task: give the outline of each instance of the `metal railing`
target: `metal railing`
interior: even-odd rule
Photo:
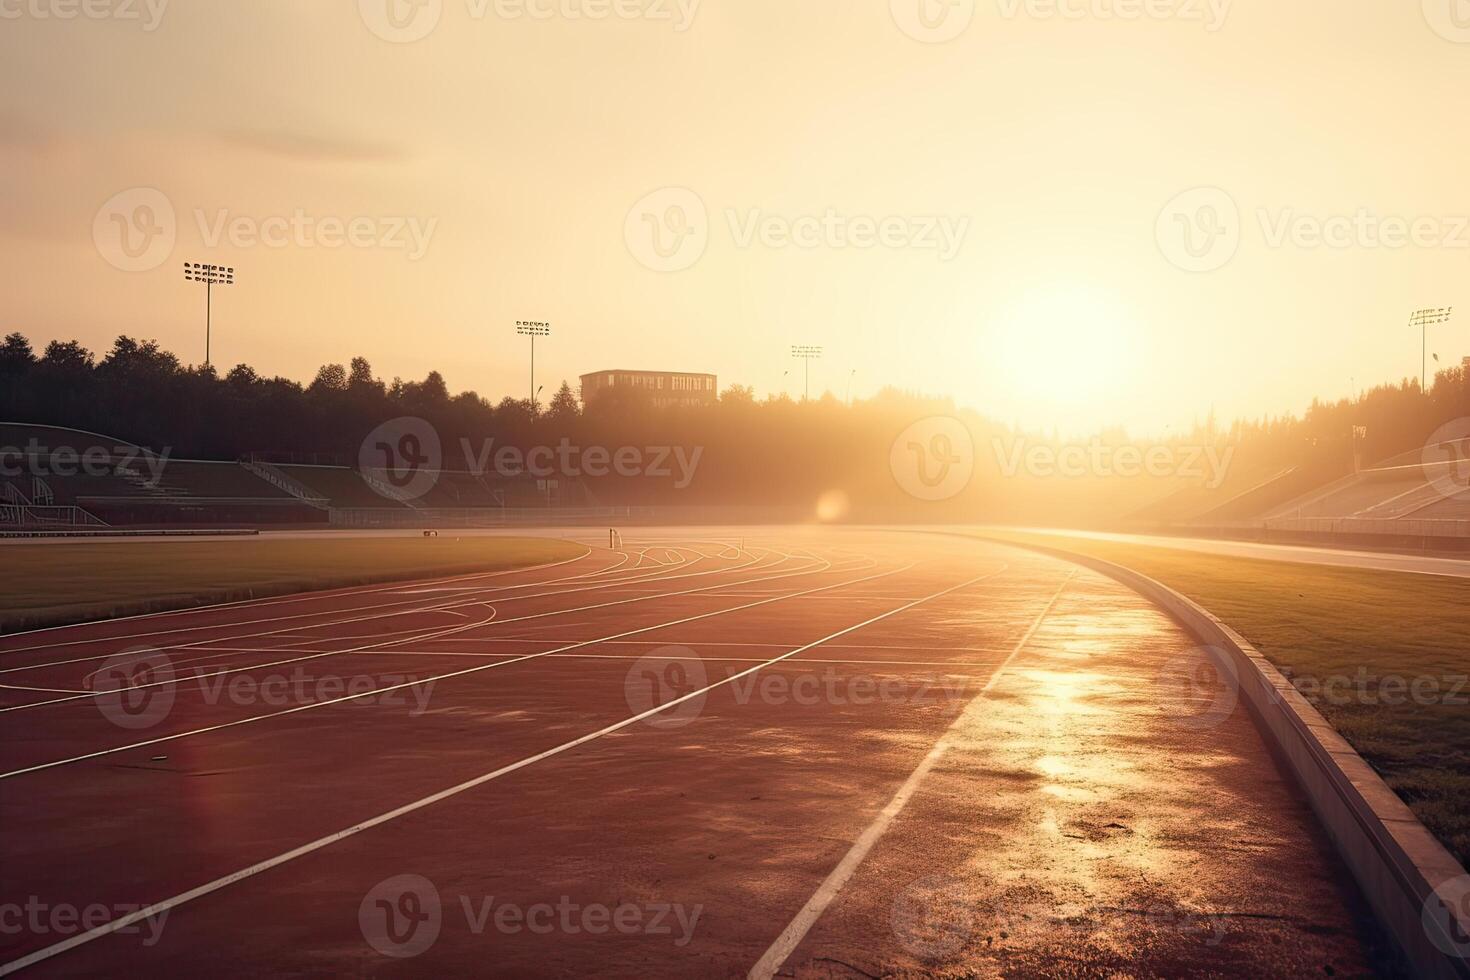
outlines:
[[[329,505],[327,499],[309,488],[304,484],[281,471],[271,463],[254,459],[241,460],[240,465],[246,470],[300,501],[321,510],[329,510]]]
[[[57,506],[8,504],[0,507],[0,525],[23,528],[32,527],[108,527],[106,523],[83,508],[76,506]]]

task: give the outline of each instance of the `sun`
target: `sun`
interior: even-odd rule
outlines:
[[[1136,322],[1110,293],[1083,287],[1067,286],[1030,292],[999,312],[981,333],[979,355],[988,368],[984,372],[991,402],[1000,401],[1014,414],[1053,420],[1095,407],[1102,410],[1111,396],[1137,381],[1141,364]]]

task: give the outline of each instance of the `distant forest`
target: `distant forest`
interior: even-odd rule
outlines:
[[[838,487],[858,506],[904,503],[887,469],[894,439],[914,421],[936,414],[964,419],[977,447],[975,484],[950,507],[969,516],[978,503],[993,517],[1024,516],[1028,505],[1065,503],[1076,511],[1121,512],[1171,488],[1125,480],[1126,486],[1101,486],[1097,480],[1051,481],[1059,485],[1039,490],[1034,479],[1003,481],[992,445],[1023,438],[1033,444],[1056,444],[1056,434],[1019,432],[949,402],[889,390],[850,406],[829,394],[805,403],[780,395],[757,399],[751,388],[732,384],[710,405],[655,408],[640,392],[622,391],[584,407],[566,382],[537,412],[527,400],[507,397],[495,402],[474,392],[450,393],[438,371],[419,381],[383,380],[364,358],[323,366],[309,384],[262,376],[243,363],[221,377],[212,367],[188,367],[155,342],[122,337],[100,358],[75,342],[52,342],[38,355],[23,334],[13,332],[0,343],[0,420],[91,430],[184,458],[230,460],[257,453],[310,457],[352,466],[364,435],[391,418],[417,415],[438,428],[449,468],[459,468],[459,440],[527,448],[568,439],[577,445],[703,447],[698,480],[677,499],[690,504],[806,501]],[[1420,450],[1429,434],[1453,419],[1470,417],[1470,383],[1459,367],[1441,372],[1426,396],[1416,380],[1370,389],[1355,401],[1315,402],[1303,416],[1218,423],[1208,418],[1166,443],[1235,446],[1235,465],[1257,474],[1282,465],[1312,465],[1329,475],[1351,471],[1355,427],[1367,428],[1358,446],[1365,464]],[[601,491],[632,502],[671,491],[643,482]],[[1096,434],[1111,445],[1131,442],[1121,430]]]

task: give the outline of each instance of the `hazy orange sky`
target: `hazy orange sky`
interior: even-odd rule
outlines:
[[[453,389],[523,396],[528,366],[516,319],[550,320],[555,336],[538,345],[538,379],[547,386],[607,367],[711,371],[759,390],[801,390],[790,344],[824,345],[812,387],[865,396],[888,384],[954,397],[1000,419],[1075,431],[1112,423],[1155,432],[1216,410],[1222,417],[1301,411],[1311,399],[1419,373],[1419,335],[1405,325],[1413,308],[1459,305],[1464,316],[1431,336],[1446,364],[1470,354],[1470,218],[1464,93],[1470,90],[1470,3],[1446,0],[416,0],[0,0],[1,329],[106,348],[119,332],[158,340],[191,361],[203,360],[203,294],[179,272],[184,260],[236,265],[240,284],[215,296],[214,361],[308,380],[320,364],[364,354],[381,374],[417,378],[439,368]]]

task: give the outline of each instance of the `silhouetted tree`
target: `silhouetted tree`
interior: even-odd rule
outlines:
[[[564,380],[550,404],[547,413],[548,420],[555,422],[568,422],[580,416],[581,412],[578,401],[568,382]]]
[[[314,394],[346,391],[348,382],[348,374],[341,364],[328,364],[321,367],[308,390]]]
[[[300,454],[351,462],[366,434],[389,418],[422,416],[438,430],[448,466],[462,466],[458,445],[554,446],[563,438],[583,447],[674,447],[700,452],[700,465],[691,486],[675,491],[671,480],[613,475],[595,480],[596,499],[609,504],[681,503],[810,506],[827,491],[840,490],[871,513],[912,514],[916,505],[889,468],[896,439],[916,420],[951,415],[969,427],[976,452],[971,484],[951,501],[918,511],[935,519],[1006,519],[1037,513],[1118,514],[1176,491],[1178,481],[1048,480],[1003,473],[991,448],[994,441],[1060,442],[1060,438],[1002,426],[944,400],[889,389],[850,406],[831,396],[800,403],[780,392],[759,401],[751,387],[731,384],[713,403],[658,406],[646,391],[618,388],[581,407],[565,381],[539,414],[525,398],[506,397],[494,404],[472,391],[451,395],[441,374],[432,371],[422,382],[381,381],[363,357],[324,366],[309,386],[281,377],[264,377],[243,363],[219,378],[212,368],[187,368],[155,342],[119,337],[99,364],[79,342],[52,342],[38,360],[25,336],[14,332],[0,341],[0,410],[10,419],[90,430],[170,452],[177,458],[233,458],[252,452]],[[1440,372],[1427,396],[1412,381],[1373,388],[1354,400],[1315,401],[1301,417],[1267,417],[1219,426],[1212,414],[1172,441],[1200,445],[1233,444],[1243,490],[1287,470],[1299,470],[1307,484],[1351,472],[1354,425],[1369,429],[1359,445],[1368,464],[1398,457],[1414,461],[1430,433],[1451,419],[1470,417],[1470,381],[1459,367]],[[1128,433],[1114,428],[1098,434],[1108,445],[1130,444]]]
[[[23,374],[35,364],[35,357],[29,340],[17,331],[6,336],[0,343],[0,376],[13,377]]]

